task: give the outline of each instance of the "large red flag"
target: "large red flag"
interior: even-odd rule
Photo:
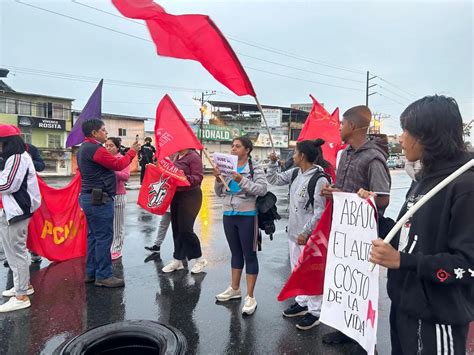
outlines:
[[[156,112],[156,118],[154,131],[155,133],[155,139],[157,146],[157,159],[160,160],[171,155],[181,150],[193,148],[193,149],[202,150],[203,148],[196,136],[174,103],[168,95],[165,95],[158,105]]]
[[[215,23],[207,15],[173,15],[167,14],[163,8],[151,0],[111,0],[117,9],[126,17],[145,20],[159,55],[184,59],[199,61],[213,77],[239,96],[246,95],[256,96],[254,89],[244,69],[230,45]]]
[[[278,300],[282,301],[290,297],[301,295],[322,295],[323,291],[327,251],[328,242],[331,228],[332,218],[332,202],[327,202],[326,207],[315,229],[307,242],[305,247],[291,275],[278,296]]]
[[[331,115],[314,97],[310,95],[310,96],[313,101],[313,107],[297,140],[300,141],[319,138],[324,139],[325,143],[322,148],[324,158],[334,167],[336,166],[336,161],[337,153],[340,148],[341,143],[340,130],[340,125],[338,117],[339,113],[338,109]]]
[[[85,216],[79,205],[78,199],[81,187],[80,173],[77,173],[70,183],[65,187],[58,189],[53,188],[47,185],[42,179],[38,177],[39,186],[42,197],[41,207],[36,210],[31,219],[29,224],[27,245],[28,249],[52,261],[62,261],[86,255],[87,243],[87,225]]]

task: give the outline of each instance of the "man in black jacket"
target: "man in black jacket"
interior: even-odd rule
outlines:
[[[145,143],[140,149],[138,153],[138,157],[141,169],[140,176],[140,183],[142,183],[144,176],[147,163],[148,164],[153,163],[156,150],[154,146],[151,145],[152,140],[150,137],[146,137],[144,141]]]
[[[435,195],[413,215],[390,245],[380,240],[373,241],[371,261],[388,268],[387,291],[392,302],[390,318],[392,354],[466,354],[466,340],[470,322],[474,320],[474,171],[472,167]],[[423,98],[409,105],[401,115],[401,124],[403,131],[400,141],[408,161],[421,160],[422,168],[419,181],[402,208],[400,217],[440,182],[473,158],[466,152],[462,134],[462,118],[455,99],[436,95]]]

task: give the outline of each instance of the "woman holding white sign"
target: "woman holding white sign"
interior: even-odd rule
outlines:
[[[453,98],[435,95],[423,98],[411,104],[403,112],[400,119],[403,132],[399,140],[409,162],[421,160],[422,166],[417,185],[409,195],[399,215],[400,220],[408,210],[417,211],[403,225],[391,243],[380,240],[373,241],[370,261],[388,268],[387,291],[392,302],[390,317],[392,354],[465,354],[469,323],[474,320],[474,171],[470,154],[466,152],[463,136],[463,121],[457,104]],[[468,166],[472,167],[453,180],[446,178],[457,171]],[[447,186],[438,191],[439,186],[445,180],[450,181]],[[361,190],[358,195],[365,197],[371,193]]]
[[[248,137],[243,136],[233,139],[231,154],[238,156],[237,172],[233,172],[232,177],[225,179],[231,191],[226,191],[223,184],[218,178],[221,173],[218,168],[214,168],[215,182],[215,191],[218,196],[224,197],[223,203],[224,215],[223,220],[225,233],[231,252],[232,284],[223,292],[216,295],[216,299],[222,302],[241,298],[240,281],[244,263],[246,267],[247,293],[242,311],[244,315],[254,314],[257,304],[254,294],[254,290],[259,269],[257,254],[257,246],[258,228],[256,202],[257,197],[265,195],[267,191],[267,186],[264,172],[257,163],[252,162],[250,154],[253,148],[253,144]]]
[[[323,170],[330,164],[324,160],[321,147],[324,142],[321,138],[314,141],[308,140],[298,142],[293,155],[293,160],[296,167],[278,174],[278,158],[274,153],[270,157],[272,162],[269,166],[267,172],[267,179],[270,184],[277,185],[290,185],[290,197],[288,231],[290,260],[291,268],[295,267],[308,239],[313,231],[325,208],[326,200],[320,193],[322,187],[330,182]],[[295,303],[282,312],[285,317],[305,316],[297,323],[296,327],[301,330],[308,330],[319,324],[319,319],[322,302],[322,295],[316,296],[299,295],[295,299]]]

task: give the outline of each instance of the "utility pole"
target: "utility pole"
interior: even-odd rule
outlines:
[[[205,91],[201,93],[201,98],[196,97],[192,98],[200,103],[200,142],[202,146],[203,140],[203,136],[204,126],[203,128],[204,122],[204,105],[205,101],[207,101],[209,97],[216,94],[216,91]],[[202,150],[201,152],[201,158],[202,156]]]
[[[391,117],[391,116],[386,114],[380,113],[375,112],[374,114],[373,112],[373,127],[372,125],[369,129],[369,133],[376,134],[380,134],[381,132],[381,126],[382,120],[386,119]]]
[[[378,77],[376,76],[374,76],[370,77],[370,72],[368,71],[367,70],[366,88],[366,105],[368,108],[369,104],[369,96],[376,94],[378,92],[375,92],[369,93],[369,89],[376,86],[378,84],[375,84],[369,85],[371,80],[372,80]]]

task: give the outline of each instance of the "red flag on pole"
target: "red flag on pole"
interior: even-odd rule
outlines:
[[[159,55],[197,61],[201,63],[215,79],[239,96],[246,95],[256,96],[254,89],[244,69],[230,45],[215,23],[207,15],[175,15],[167,14],[163,8],[151,0],[111,0],[117,9],[126,17],[145,20]]]
[[[42,199],[41,206],[36,210],[31,219],[29,224],[27,245],[28,249],[52,261],[62,261],[86,255],[87,243],[87,224],[85,216],[79,205],[78,199],[81,186],[80,174],[78,172],[70,183],[64,188],[56,189],[49,186],[39,177],[38,181]]]
[[[168,95],[165,95],[158,105],[156,112],[156,118],[154,131],[155,133],[155,141],[157,145],[157,158],[159,161],[166,157],[168,157],[172,154],[184,149],[193,149],[202,150],[203,148],[201,144],[192,130],[174,103]]]
[[[338,117],[339,113],[338,109],[335,110],[331,116],[324,108],[311,94],[310,96],[313,101],[313,107],[297,140],[298,141],[320,138],[325,140],[325,143],[322,148],[324,158],[334,167],[336,166],[336,157],[341,144],[340,131],[340,125]]]
[[[307,242],[305,247],[291,275],[278,296],[278,300],[281,301],[294,296],[303,295],[322,295],[323,291],[327,251],[328,242],[331,228],[332,218],[332,202],[327,202],[326,207],[315,229]]]

